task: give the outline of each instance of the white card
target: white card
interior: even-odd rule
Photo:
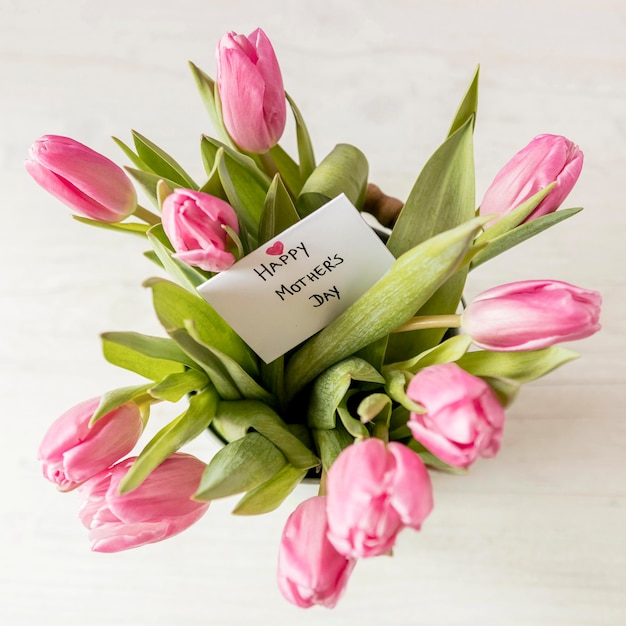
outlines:
[[[198,291],[250,347],[268,364],[323,328],[350,306],[385,274],[395,259],[350,201],[342,194],[241,259],[227,270],[217,274],[199,287]]]

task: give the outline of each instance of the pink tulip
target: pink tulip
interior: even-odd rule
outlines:
[[[481,293],[470,303],[461,316],[461,325],[464,332],[469,335],[477,346],[490,351],[512,351],[541,349],[560,342],[585,338],[600,330],[599,318],[602,296],[597,292],[584,289],[564,282],[549,280],[533,280],[510,283],[493,288]]]
[[[556,185],[524,221],[527,222],[557,210],[574,186],[580,174],[583,164],[583,153],[576,145],[564,137],[556,135],[544,134],[536,137],[501,169],[486,192],[480,207],[480,213],[484,215],[492,214],[505,215],[551,183],[556,181]]]
[[[227,234],[222,225],[230,226],[237,234],[239,230],[236,213],[230,205],[218,198],[205,193],[184,189],[176,189],[164,200],[162,208],[162,224],[165,232],[176,251],[173,256],[187,264],[212,272],[224,271],[236,261],[234,255],[226,250]]]
[[[504,410],[491,388],[481,379],[471,375],[453,362],[427,367],[416,374],[407,387],[407,396],[424,407],[425,413],[411,412],[408,425],[415,439],[443,461],[455,467],[467,467],[479,457],[492,457],[499,451],[504,421]]]
[[[134,403],[128,403],[106,414],[90,428],[89,423],[100,402],[100,398],[94,398],[76,405],[58,418],[51,426],[40,445],[38,457],[42,463],[44,476],[62,491],[71,490],[117,461],[133,449],[143,431],[143,424],[139,409]]]
[[[196,491],[206,464],[189,454],[175,453],[163,462],[134,490],[124,495],[118,493],[119,484],[136,458],[127,458],[82,484],[78,491],[83,501],[79,515],[84,526],[89,529],[89,539],[93,551],[109,553],[125,550],[160,541],[180,533],[201,518],[209,507],[209,502],[196,502],[191,499]]]
[[[327,509],[330,541],[339,552],[349,558],[376,556],[390,551],[399,532],[406,526],[417,530],[433,508],[432,488],[429,475],[419,456],[405,445],[394,442],[387,444],[375,437],[349,446],[343,450],[329,469],[327,477]]]
[[[77,213],[88,218],[103,222],[120,222],[136,210],[137,198],[135,189],[123,170],[109,159],[86,146],[70,138],[54,135],[44,135],[31,146],[28,159],[24,162],[26,169],[38,184]]]
[[[278,558],[278,576],[277,580],[280,591],[287,600],[301,608],[308,608],[316,604],[331,608],[335,606],[344,591],[351,573],[356,563],[355,559],[346,558],[337,552],[327,538],[326,496],[316,496],[303,501],[288,518],[283,531]]]
[[[256,29],[248,37],[231,32],[223,36],[217,47],[217,83],[221,101],[224,124],[231,138],[241,149],[253,153],[264,153],[277,144],[284,131],[286,120],[286,100],[280,68],[273,47],[262,29]]]

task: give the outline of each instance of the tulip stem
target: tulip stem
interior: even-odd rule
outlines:
[[[258,154],[259,159],[266,173],[272,178],[276,175],[279,171],[274,160],[268,151],[264,153]]]
[[[134,215],[148,224],[153,225],[160,224],[161,220],[159,216],[145,208],[139,205],[138,204],[134,212]]]
[[[461,326],[461,316],[458,314],[452,314],[450,315],[416,316],[412,318],[407,322],[398,327],[391,332],[395,333],[424,329],[443,328],[457,328]]]

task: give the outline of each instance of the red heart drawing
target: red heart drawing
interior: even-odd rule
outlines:
[[[284,246],[282,242],[278,241],[274,244],[265,250],[268,255],[278,256],[282,254],[284,250]]]

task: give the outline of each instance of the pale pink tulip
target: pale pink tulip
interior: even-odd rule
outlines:
[[[564,137],[556,135],[544,134],[536,137],[524,148],[515,155],[498,173],[485,194],[479,210],[482,215],[497,214],[501,217],[550,184],[556,182],[555,186],[524,221],[527,222],[557,210],[570,192],[578,179],[583,165],[583,153],[576,145]]]
[[[347,558],[338,553],[327,538],[326,496],[316,496],[303,501],[288,518],[283,531],[278,558],[278,575],[277,580],[280,591],[287,600],[301,608],[308,608],[314,605],[320,605],[330,608],[334,607],[346,588],[349,577],[356,563],[355,559]]]
[[[418,455],[405,445],[395,442],[387,444],[375,437],[349,446],[342,451],[329,469],[327,477],[327,509],[330,541],[340,553],[350,558],[376,556],[390,551],[399,532],[407,526],[417,530],[433,508],[432,486],[428,472]]]
[[[176,251],[174,257],[189,265],[199,267],[205,271],[217,272],[225,270],[235,262],[235,256],[227,249],[227,233],[222,226],[227,225],[238,234],[239,228],[236,213],[230,205],[218,198],[205,193],[184,189],[176,189],[164,200],[162,208],[162,224],[165,232]]]
[[[89,423],[100,402],[100,398],[94,398],[76,405],[63,414],[51,425],[39,447],[38,457],[42,464],[44,476],[62,491],[71,490],[117,461],[133,449],[143,431],[143,422],[138,407],[133,403],[128,403],[106,414],[90,428]]]
[[[217,83],[221,102],[224,124],[230,136],[237,145],[244,150],[253,153],[264,153],[277,144],[284,131],[286,120],[286,101],[281,72],[273,47],[262,29],[256,29],[248,37],[231,32],[223,36],[217,47]]]
[[[424,407],[425,413],[412,412],[407,424],[416,440],[445,462],[455,467],[467,467],[479,457],[492,457],[499,451],[504,423],[504,410],[497,397],[487,383],[465,371],[454,362],[430,366],[418,372],[408,385],[406,393],[410,399]]]
[[[557,343],[585,338],[600,330],[599,318],[601,305],[601,295],[597,292],[584,289],[565,282],[550,280],[533,280],[510,283],[493,288],[478,295],[462,313],[461,325],[464,332],[469,335],[477,346],[490,351],[509,351],[532,350],[548,347]]]
[[[125,550],[160,541],[182,532],[202,517],[209,507],[209,502],[197,502],[191,499],[198,487],[206,464],[192,455],[175,453],[160,464],[144,481],[139,487],[124,495],[118,493],[120,482],[136,458],[127,458],[82,484],[78,490],[82,500],[79,516],[85,527],[89,529],[89,539],[93,551],[110,553]]]
[[[135,189],[123,170],[109,159],[86,146],[70,138],[56,135],[44,135],[31,146],[28,159],[24,162],[26,169],[38,184],[77,213],[94,220],[105,222],[119,222],[134,212],[137,206],[137,197]]]

